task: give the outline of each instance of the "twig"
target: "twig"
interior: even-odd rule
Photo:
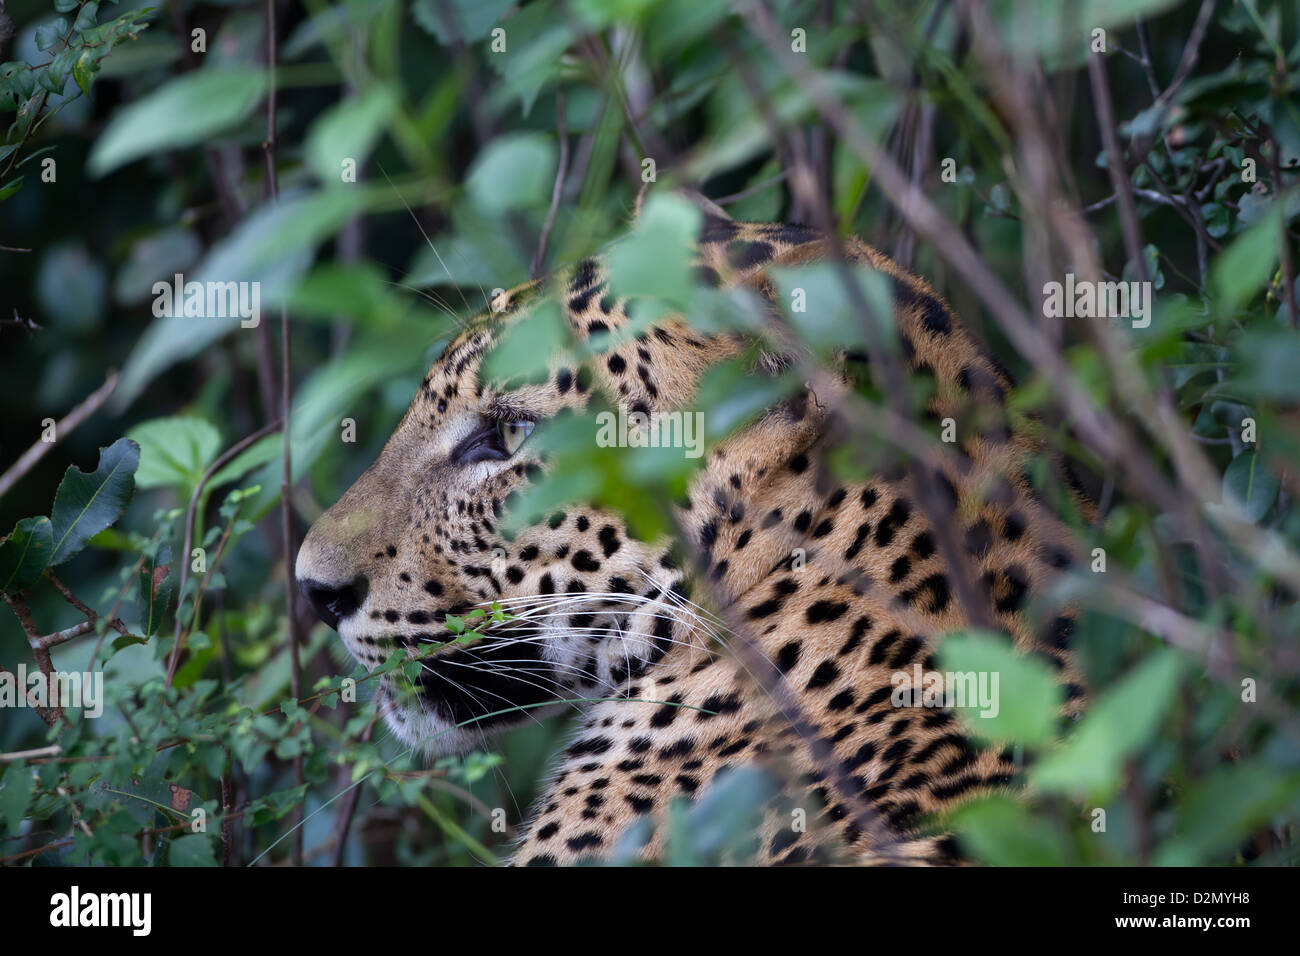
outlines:
[[[60,592],[66,601],[84,615],[92,626],[98,623],[99,615],[76,597],[51,570],[47,569],[45,575]],[[131,633],[124,623],[115,616],[116,606],[113,614],[107,618],[107,624],[120,634],[127,636]]]
[[[62,752],[60,745],[53,744],[46,747],[6,753],[0,753],[0,763],[11,762],[33,758],[56,756]]]
[[[104,384],[84,400],[54,426],[54,442],[36,441],[0,478],[0,497],[6,494],[16,482],[35,466],[61,439],[80,425],[104,404],[113,392],[118,381],[118,373],[110,372]]]
[[[344,797],[344,801],[339,810],[338,823],[334,844],[334,853],[331,865],[339,868],[343,863],[347,840],[360,796],[361,787],[349,787]],[[360,742],[366,742],[371,739],[372,731],[380,715],[378,709],[359,738]]]
[[[540,237],[538,246],[530,267],[530,278],[536,279],[540,274],[545,261],[549,240],[558,212],[564,184],[568,169],[569,151],[564,93],[562,86],[556,88],[556,108],[559,145],[560,151],[558,166],[549,208]]]
[[[281,340],[280,397],[282,430],[281,527],[286,623],[286,639],[289,651],[291,692],[294,698],[300,697],[301,669],[296,615],[293,564],[291,484],[291,338],[287,307],[282,305],[280,311]],[[278,182],[276,164],[276,136],[277,90],[275,82],[277,32],[275,0],[266,0],[267,33],[267,66],[269,81],[267,100],[267,133],[263,148],[266,161],[267,184],[272,202],[278,202]],[[303,862],[303,835],[301,826],[295,826],[291,848],[291,864],[300,867]],[[294,785],[302,786],[304,782],[303,758],[300,754],[293,758]],[[301,804],[294,811],[294,818],[301,824],[303,812]]]
[[[1107,157],[1107,170],[1118,202],[1123,238],[1127,254],[1143,283],[1149,283],[1151,278],[1142,254],[1142,238],[1132,188],[1116,133],[1113,107],[1103,61],[1100,54],[1093,52],[1088,59],[1088,69],[1099,129]]]
[[[181,569],[177,593],[177,611],[174,632],[174,643],[171,662],[169,663],[167,683],[169,687],[178,656],[181,639],[182,621],[180,611],[184,596],[184,588],[188,581],[195,515],[199,500],[208,482],[217,471],[257,441],[279,429],[282,423],[276,420],[238,442],[217,458],[208,468],[200,479],[193,492],[188,507],[183,552],[180,558]]]

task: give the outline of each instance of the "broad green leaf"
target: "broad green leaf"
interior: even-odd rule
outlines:
[[[1067,863],[1067,845],[1064,834],[1058,826],[1047,819],[1033,815],[1027,807],[1009,797],[992,796],[964,805],[945,818],[957,831],[960,844],[976,859],[995,866],[1060,866]]]
[[[1197,785],[1178,803],[1173,834],[1157,851],[1155,864],[1163,866],[1192,866],[1234,861],[1216,859],[1218,855],[1232,850],[1240,845],[1252,830],[1267,823],[1273,815],[1294,803],[1300,778],[1294,773],[1284,775],[1258,759],[1219,767]]]
[[[699,233],[702,215],[696,206],[683,198],[669,194],[650,196],[631,235],[611,249],[608,258],[611,288],[617,296],[656,296],[668,302],[684,306],[689,304],[694,285],[692,262],[696,237]]]
[[[171,843],[168,854],[169,865],[175,867],[205,867],[217,865],[212,840],[208,835],[194,833],[175,838]]]
[[[279,434],[271,434],[261,439],[235,457],[215,473],[209,481],[209,487],[216,488],[239,478],[254,468],[278,458],[282,444]]]
[[[462,43],[474,43],[486,37],[497,22],[518,0],[414,0],[411,6],[412,16],[418,25],[445,45],[450,45],[458,41]],[[516,42],[523,42],[528,38],[519,35]]]
[[[1172,701],[1181,670],[1181,660],[1173,650],[1161,650],[1148,655],[1143,662],[1103,694],[1092,707],[1073,736],[1060,748],[1044,756],[1031,773],[1031,782],[1039,791],[1084,796],[1105,797],[1117,786],[1124,759],[1149,741]]]
[[[34,775],[23,760],[18,760],[9,766],[0,781],[0,822],[4,823],[6,832],[11,835],[17,834],[22,821],[26,815],[35,787]]]
[[[135,477],[137,487],[145,489],[163,486],[178,486],[184,489],[187,497],[198,483],[207,467],[221,449],[221,438],[217,428],[206,420],[194,417],[167,417],[144,422],[127,431],[127,436],[139,444],[140,450],[140,465]]]
[[[485,380],[507,381],[528,378],[546,369],[548,363],[567,340],[566,328],[555,302],[546,301],[529,314],[504,324],[501,338],[484,361],[482,375]]]
[[[38,26],[35,32],[35,40],[38,51],[47,52],[57,44],[62,42],[69,31],[69,25],[65,17],[60,17],[52,21]]]
[[[338,358],[317,368],[295,391],[292,415],[292,468],[295,481],[314,463],[329,443],[338,443],[340,419],[353,411],[368,392],[409,374],[423,370],[426,364],[424,350],[399,336],[388,336],[381,341],[362,347],[353,347]],[[262,468],[243,483],[260,485],[261,489],[252,502],[243,508],[241,515],[251,520],[260,519],[278,499],[281,480],[281,439],[278,435],[266,440],[273,443],[274,453]],[[438,329],[429,329],[427,335],[435,339]]]
[[[794,376],[775,378],[752,374],[752,359],[746,357],[717,365],[707,370],[701,381],[695,407],[703,409],[707,436],[710,442],[720,441],[733,431],[750,422],[782,399],[794,394],[802,387],[802,382]]]
[[[1275,208],[1238,238],[1214,259],[1210,272],[1209,284],[1224,310],[1230,312],[1240,309],[1256,295],[1271,275],[1277,261],[1280,217],[1280,208]]]
[[[489,215],[497,215],[514,209],[541,208],[547,201],[552,188],[556,165],[555,146],[550,137],[539,134],[525,133],[504,136],[491,142],[477,159],[469,173],[466,184],[470,196],[478,207]]]
[[[267,91],[266,73],[247,69],[201,69],[175,78],[151,94],[120,109],[94,146],[87,162],[87,170],[94,179],[154,151],[181,148],[210,140],[250,116]]]
[[[332,185],[343,182],[344,163],[350,161],[354,173],[360,168],[383,133],[398,103],[397,93],[389,86],[379,85],[370,88],[359,97],[341,102],[327,111],[313,123],[305,141],[305,156],[312,169],[323,184]]]
[[[70,465],[58,488],[50,516],[54,548],[51,565],[63,563],[81,551],[92,536],[117,521],[127,506],[134,490],[133,476],[140,461],[140,447],[131,439],[121,438],[101,452],[97,469],[89,475]]]
[[[1223,479],[1224,498],[1235,503],[1251,521],[1257,522],[1261,520],[1275,501],[1280,487],[1280,480],[1268,470],[1256,451],[1244,451],[1233,460],[1225,471]]]
[[[39,579],[53,553],[53,533],[49,518],[42,516],[19,520],[8,536],[0,544],[0,591],[11,592],[26,588]]]
[[[1300,337],[1292,331],[1274,328],[1257,328],[1249,331],[1240,341],[1238,352],[1243,361],[1243,367],[1234,378],[1234,384],[1246,394],[1254,392],[1267,397],[1289,402],[1300,399],[1300,375],[1296,374],[1300,366]]]
[[[1017,653],[1007,636],[977,631],[970,631],[945,637],[939,647],[939,658],[944,672],[943,691],[953,694],[962,721],[975,735],[983,739],[1032,744],[1047,743],[1057,735],[1058,711],[1063,700],[1063,691],[1050,667],[1038,657]],[[917,688],[909,681],[915,692],[924,692],[926,683]]]
[[[36,275],[36,292],[48,318],[70,331],[87,331],[99,323],[106,313],[108,305],[106,291],[107,279],[103,265],[90,252],[80,238],[51,245],[42,256]]]
[[[805,341],[822,355],[829,355],[839,349],[863,348],[868,343],[866,322],[870,319],[855,303],[848,281],[857,283],[860,300],[866,303],[879,331],[881,342],[897,348],[896,325],[893,318],[895,309],[888,277],[879,271],[865,268],[850,268],[846,274],[831,263],[818,263],[798,268],[775,268],[770,272],[780,292],[780,304]]]
[[[251,333],[258,323],[270,319],[264,308],[285,295],[309,265],[316,245],[339,229],[348,219],[366,206],[367,195],[358,190],[334,190],[283,198],[278,204],[264,206],[241,224],[232,234],[216,244],[193,276],[186,276],[186,283],[215,288],[232,282],[247,283],[239,288],[255,314],[245,320],[236,309],[224,308],[225,315],[186,316],[176,309],[157,318],[140,339],[126,362],[112,406],[122,410],[159,374],[176,362],[189,358],[236,328]]]

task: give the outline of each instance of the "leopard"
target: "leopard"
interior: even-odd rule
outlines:
[[[673,534],[637,537],[618,509],[597,501],[574,501],[506,527],[522,495],[548,475],[549,461],[533,433],[557,418],[617,405],[646,417],[691,407],[704,375],[724,362],[749,361],[753,376],[789,374],[798,346],[760,329],[718,329],[675,310],[636,324],[632,298],[615,294],[605,253],[501,292],[447,342],[376,460],[307,530],[294,566],[300,593],[360,665],[374,672],[397,651],[420,661],[416,679],[392,669],[379,679],[375,698],[394,737],[430,758],[469,751],[546,713],[577,712],[508,857],[517,866],[657,860],[665,854],[674,808],[699,806],[749,770],[769,781],[742,863],[787,865],[835,862],[934,865],[966,863],[961,841],[942,822],[948,812],[982,795],[1022,792],[1015,748],[973,736],[953,707],[899,697],[900,675],[934,671],[943,636],[979,625],[1048,664],[1062,689],[1062,721],[1078,714],[1088,696],[1071,641],[1077,615],[1059,602],[1033,600],[1078,559],[1066,519],[1046,502],[1027,466],[1044,452],[1044,436],[1007,409],[1014,378],[930,284],[866,242],[795,223],[739,223],[710,201],[692,198],[700,213],[692,260],[698,282],[773,306],[779,294],[771,270],[830,262],[879,274],[891,290],[892,363],[908,378],[928,384],[921,427],[972,421],[942,455],[886,463],[877,473],[841,478],[832,458],[843,439],[842,410],[866,381],[891,381],[870,349],[841,349],[826,369],[710,445],[674,513]],[[524,382],[488,375],[488,355],[544,302],[559,309],[572,344]],[[481,627],[465,642],[453,625],[478,610]],[[997,413],[970,418],[972,406]]]

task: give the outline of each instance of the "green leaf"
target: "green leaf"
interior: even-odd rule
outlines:
[[[1243,361],[1243,366],[1233,380],[1246,395],[1255,392],[1261,395],[1288,402],[1300,399],[1300,377],[1295,373],[1300,366],[1300,337],[1288,329],[1251,329],[1241,339],[1237,350]]]
[[[279,203],[264,206],[244,221],[233,233],[217,243],[187,283],[255,282],[258,299],[256,321],[266,321],[262,311],[275,296],[287,296],[288,288],[309,265],[315,246],[367,205],[367,196],[358,190],[335,190],[282,198]],[[237,314],[199,317],[171,314],[158,317],[140,338],[125,364],[112,406],[123,410],[155,376],[176,362],[190,357],[226,334],[241,327],[244,320]]]
[[[618,296],[655,296],[673,304],[688,305],[694,288],[692,260],[702,217],[700,210],[693,204],[678,195],[652,195],[646,202],[635,228],[629,237],[612,248],[608,256],[611,289]]]
[[[208,867],[217,865],[211,838],[207,835],[195,833],[178,837],[171,842],[168,854],[169,865],[175,867]]]
[[[92,177],[97,178],[123,165],[157,150],[176,149],[207,141],[249,117],[266,92],[267,80],[265,72],[245,69],[201,69],[174,79],[151,94],[119,110],[91,151],[87,166]]]
[[[51,515],[54,550],[50,565],[62,564],[81,551],[92,536],[112,524],[120,517],[130,500],[134,489],[133,477],[140,460],[140,447],[131,439],[121,438],[101,452],[98,466],[92,474],[82,472],[74,466],[69,467],[56,493]]]
[[[168,608],[172,591],[171,556],[170,544],[162,540],[154,557],[147,558],[138,576],[141,610],[141,628],[146,637],[157,633]]]
[[[4,823],[6,832],[12,835],[18,833],[22,821],[26,815],[35,787],[34,777],[24,760],[16,760],[8,769],[1,780],[0,791],[0,820]]]
[[[98,58],[93,51],[87,48],[82,50],[75,61],[72,68],[73,78],[84,94],[89,95],[94,78],[100,67]]]
[[[877,270],[859,267],[850,269],[848,278],[834,265],[825,262],[796,268],[774,268],[771,274],[779,289],[781,306],[808,344],[823,355],[829,355],[842,348],[864,347],[867,341],[865,322],[869,319],[854,304],[847,281],[857,282],[862,300],[868,303],[884,343],[896,346],[898,342],[894,320],[894,304],[888,277]]]
[[[515,4],[516,0],[416,0],[411,6],[412,16],[418,25],[445,45],[450,45],[457,41],[464,43],[473,43],[487,36],[499,19]]]
[[[503,103],[516,96],[520,99],[524,116],[528,115],[542,88],[558,74],[562,57],[575,38],[575,29],[567,10],[561,12],[552,0],[537,0],[524,6],[503,23],[508,36],[506,52],[493,54],[487,58],[490,66],[501,74],[504,82],[495,86],[493,97]]]
[[[1281,775],[1261,760],[1220,766],[1201,782],[1177,805],[1176,820],[1171,838],[1158,849],[1154,863],[1158,866],[1204,865],[1232,861],[1215,859],[1216,855],[1236,849],[1255,828],[1267,824],[1272,817],[1294,802],[1300,778],[1296,773]]]
[[[1046,743],[1055,737],[1063,691],[1049,666],[1039,658],[1018,653],[1005,636],[975,630],[944,637],[939,649],[939,658],[945,671],[944,690],[956,694],[957,710],[966,726],[977,736],[985,739],[1032,744]]]
[[[1036,817],[1021,803],[1004,796],[994,796],[972,802],[957,809],[945,818],[958,830],[958,838],[964,849],[977,859],[994,866],[1059,866],[1066,863],[1066,841],[1063,833],[1054,823]]]
[[[89,0],[81,8],[81,10],[74,23],[74,30],[77,32],[84,32],[91,29],[96,26],[98,7],[96,0]]]
[[[1238,238],[1214,260],[1210,271],[1209,284],[1225,311],[1231,312],[1240,309],[1258,293],[1274,270],[1277,259],[1281,212],[1280,207],[1276,207]]]
[[[239,478],[254,468],[277,459],[283,443],[279,434],[271,434],[261,439],[242,452],[216,472],[209,481],[209,486],[215,488]]]
[[[511,381],[526,378],[546,368],[548,362],[567,340],[566,327],[558,308],[551,300],[540,304],[533,312],[505,325],[500,339],[484,361],[482,375],[489,380]]]
[[[307,135],[305,146],[306,160],[324,185],[340,184],[344,160],[353,160],[358,169],[374,147],[398,105],[398,96],[394,89],[386,85],[379,85],[371,88],[358,97],[337,104],[315,121]]]
[[[1103,695],[1086,715],[1076,733],[1059,749],[1044,756],[1031,773],[1031,782],[1040,791],[1102,798],[1112,792],[1118,783],[1123,761],[1151,738],[1172,701],[1181,670],[1181,661],[1175,651],[1161,650],[1149,656]]]
[[[35,34],[35,40],[38,51],[47,52],[58,43],[62,42],[64,36],[68,33],[69,27],[66,18],[60,17],[55,20],[37,27]]]
[[[514,209],[543,207],[552,188],[556,164],[555,146],[550,137],[542,134],[526,133],[503,136],[491,142],[475,162],[466,182],[469,195],[480,209],[492,216]]]
[[[0,201],[7,199],[18,192],[22,185],[24,177],[20,176],[6,184],[0,186]]]
[[[127,436],[139,444],[140,450],[140,465],[135,477],[137,488],[146,489],[163,486],[178,486],[184,489],[187,498],[197,485],[203,473],[220,449],[221,439],[217,428],[205,419],[193,417],[167,417],[144,422],[127,431]]]
[[[49,518],[41,516],[19,520],[8,536],[0,544],[0,591],[11,592],[25,588],[37,581],[48,564],[53,551],[53,533]]]
[[[1252,522],[1259,522],[1269,510],[1277,496],[1280,486],[1280,480],[1267,469],[1256,451],[1243,451],[1230,463],[1223,476],[1223,490],[1224,498],[1236,504]]]

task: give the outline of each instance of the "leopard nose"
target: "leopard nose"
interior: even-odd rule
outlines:
[[[359,576],[352,581],[340,586],[331,586],[309,579],[298,579],[299,590],[321,620],[330,627],[337,630],[339,622],[356,611],[364,601],[368,590],[368,580],[363,576]]]

